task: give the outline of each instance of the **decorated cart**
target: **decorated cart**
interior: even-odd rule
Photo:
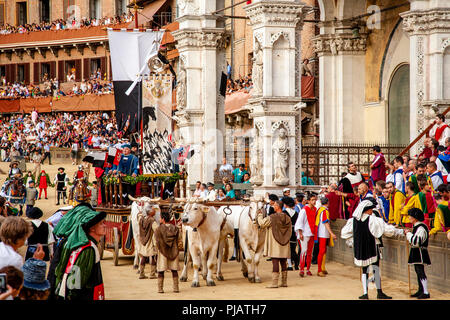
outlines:
[[[125,177],[119,177],[107,176],[98,181],[99,189],[104,185],[105,193],[105,201],[96,208],[97,211],[103,211],[107,213],[105,221],[106,223],[106,235],[101,239],[99,249],[101,258],[103,258],[103,251],[106,250],[113,253],[113,262],[117,267],[120,253],[126,256],[130,256],[134,254],[135,248],[131,227],[131,205],[125,205],[121,184],[122,180],[134,185],[141,182],[141,196],[146,196],[154,199],[159,198],[158,202],[154,203],[159,205],[161,211],[171,210],[176,221],[180,221],[183,209],[180,205],[175,204],[174,197],[186,197],[186,174],[157,174],[153,175],[144,175],[136,177],[127,176]],[[173,196],[163,201],[161,194],[165,188],[163,187],[170,183],[175,184]]]

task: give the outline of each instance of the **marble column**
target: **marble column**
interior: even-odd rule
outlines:
[[[365,56],[367,37],[364,33],[356,37],[350,33],[325,33],[313,38],[315,50],[319,58],[319,88],[320,142],[350,142],[354,139],[364,140],[363,122],[361,118],[365,101]]]
[[[247,106],[254,124],[253,148],[250,156],[252,180],[256,195],[263,195],[267,192],[275,193],[281,195],[283,188],[288,187],[294,192],[297,186],[301,184],[301,128],[300,115],[301,109],[305,105],[301,102],[300,91],[299,63],[301,56],[301,40],[299,31],[303,25],[303,17],[308,6],[295,0],[271,1],[256,1],[244,7],[253,29],[254,57],[252,74],[254,86],[254,90]]]
[[[221,161],[223,153],[225,117],[224,112],[224,99],[219,93],[221,75],[225,70],[225,48],[229,37],[225,31],[223,18],[210,15],[210,12],[222,7],[221,1],[195,0],[179,1],[180,17],[176,20],[180,23],[179,30],[172,33],[177,42],[176,46],[179,51],[180,58],[178,76],[182,70],[183,74],[181,86],[185,88],[177,93],[178,106],[175,118],[180,131],[177,135],[182,139],[184,144],[191,145],[195,150],[195,155],[187,162],[188,183],[193,184],[198,180],[204,182],[213,182],[214,170]]]
[[[427,1],[410,0],[411,4],[410,10],[399,15],[403,18],[403,30],[409,35],[410,43],[410,141],[414,140],[435,118],[435,114],[442,112],[450,106],[450,76],[450,48],[450,2],[445,0]],[[411,154],[417,154],[424,143],[419,142],[412,149]],[[450,118],[449,113],[446,118]]]

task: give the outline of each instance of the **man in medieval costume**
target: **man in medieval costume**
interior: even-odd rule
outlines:
[[[103,300],[105,299],[99,251],[97,246],[102,236],[106,235],[106,227],[104,221],[106,214],[105,212],[96,212],[88,203],[82,203],[74,208],[61,218],[60,222],[56,226],[54,230],[54,234],[61,239],[55,253],[55,256],[51,263],[48,278],[51,279],[53,293],[57,299],[72,300]]]
[[[139,237],[136,250],[139,252],[139,279],[144,279],[148,278],[144,273],[146,261],[150,259],[150,279],[156,279],[156,261],[157,249],[155,243],[155,239],[154,235],[158,225],[154,218],[156,211],[153,206],[148,213],[144,212],[138,212]]]
[[[139,161],[137,157],[131,153],[131,145],[126,143],[123,147],[123,152],[121,155],[118,166],[114,165],[112,169],[114,174],[118,174],[123,178],[129,176],[136,177],[139,173]],[[131,182],[126,182],[122,180],[122,195],[124,198],[124,202],[128,204],[128,195],[135,196],[136,190],[136,185],[129,183]]]
[[[353,246],[354,256],[354,261],[355,265],[362,268],[362,273],[361,278],[363,289],[363,295],[358,298],[368,300],[368,276],[369,266],[371,266],[374,273],[375,283],[377,290],[377,299],[393,299],[382,292],[381,284],[381,278],[379,262],[382,257],[380,248],[382,245],[380,239],[383,235],[391,237],[396,235],[399,236],[403,234],[403,230],[395,228],[394,226],[386,224],[383,219],[375,214],[376,203],[371,199],[367,199],[360,202],[353,214],[352,218],[348,220],[346,224],[341,231],[341,237],[347,240],[348,245]]]
[[[410,296],[420,299],[429,299],[430,295],[428,291],[427,280],[425,272],[425,265],[431,265],[430,257],[427,249],[429,237],[428,228],[423,222],[424,220],[424,213],[419,208],[413,208],[408,211],[409,217],[413,225],[412,231],[407,229],[404,230],[407,240],[411,246],[408,260],[408,264],[413,265],[417,276],[418,284],[419,288],[417,292]]]
[[[436,117],[435,123],[434,125],[429,132],[429,136],[434,139],[438,141],[440,145],[445,146],[445,142],[446,138],[450,137],[450,129],[446,123],[445,125],[445,115],[441,114],[437,114]]]
[[[66,205],[66,200],[67,196],[66,192],[69,179],[66,173],[64,171],[66,170],[62,167],[59,167],[61,168],[58,168],[58,172],[55,176],[54,181],[55,186],[56,184],[57,198],[57,205],[60,205],[60,199],[62,199],[64,205],[65,203]]]
[[[260,228],[268,228],[269,230],[266,234],[266,239],[264,247],[264,255],[270,257],[273,265],[272,278],[272,284],[266,288],[278,288],[279,276],[279,267],[281,264],[281,273],[282,277],[281,282],[281,287],[287,287],[287,260],[290,256],[290,240],[292,232],[292,223],[289,215],[283,212],[283,203],[280,199],[274,202],[274,211],[276,212],[264,218],[262,212],[259,213],[257,219]]]
[[[175,225],[171,223],[172,215],[167,211],[161,212],[160,225],[155,232],[155,239],[158,250],[157,262],[158,282],[158,293],[163,293],[164,271],[171,271],[173,279],[173,292],[179,292],[178,272],[179,266],[178,256],[179,252],[178,244],[179,230]]]

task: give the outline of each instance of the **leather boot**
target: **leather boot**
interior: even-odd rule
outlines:
[[[145,265],[140,264],[139,267],[139,279],[146,279],[149,277],[145,276],[145,272],[144,271]]]
[[[156,264],[154,265],[151,264],[150,267],[150,274],[149,278],[151,279],[155,279],[157,278],[156,271]]]
[[[278,288],[279,273],[277,272],[272,272],[272,283],[269,287],[268,285],[267,288]]]
[[[158,293],[164,293],[163,289],[164,277],[158,277]]]
[[[173,279],[173,292],[178,293],[179,291],[179,281],[178,276],[174,276]]]
[[[287,287],[287,278],[288,272],[286,271],[281,271],[281,287]]]

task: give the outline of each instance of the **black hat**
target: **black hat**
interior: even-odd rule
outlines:
[[[61,170],[65,171],[63,170],[66,170],[62,167],[58,168],[58,171]]]
[[[207,183],[208,188],[209,186],[214,187],[214,184],[210,182]]]
[[[408,210],[408,215],[411,216],[419,221],[424,221],[424,213],[418,208],[412,208]]]
[[[97,215],[87,222],[82,225],[82,226],[86,233],[92,226],[93,226],[100,222],[101,221],[106,218],[106,212],[100,211]]]
[[[43,215],[43,213],[41,209],[37,207],[32,207],[31,209],[26,212],[26,216],[31,219],[38,219],[42,217]]]
[[[279,197],[277,195],[273,194],[269,194],[269,200],[274,201],[280,200],[279,199]]]
[[[293,207],[295,206],[295,202],[294,202],[293,198],[289,197],[286,196],[281,199],[284,204],[288,207]]]
[[[362,212],[364,213],[365,212],[371,209],[372,209],[376,208],[376,205],[372,203],[372,204],[365,206]]]

